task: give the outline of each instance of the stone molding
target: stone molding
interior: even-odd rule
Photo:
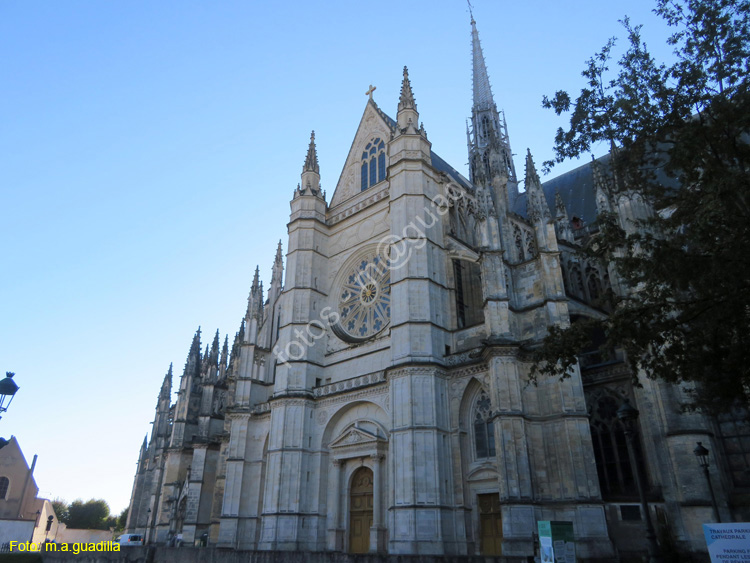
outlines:
[[[339,222],[365,208],[381,200],[389,197],[389,186],[387,181],[384,186],[378,191],[369,195],[366,199],[359,200],[355,197],[345,208],[343,203],[336,207],[342,209],[339,210],[328,219],[328,225],[331,226]]]
[[[333,405],[365,398],[374,395],[380,395],[387,398],[388,394],[388,389],[387,384],[383,383],[376,386],[374,385],[352,393],[346,392],[342,392],[335,395],[323,398],[318,404],[322,406]],[[387,400],[385,404],[376,403],[388,413]]]
[[[385,382],[386,378],[384,371],[380,371],[337,382],[324,385],[313,390],[314,398],[319,398],[347,392],[353,390]]]
[[[312,399],[296,398],[275,398],[270,404],[270,409],[276,409],[281,407],[292,406],[301,406],[312,405],[313,403]],[[264,406],[270,403],[262,403],[255,408]]]
[[[407,376],[426,375],[432,375],[445,378],[447,374],[444,368],[437,365],[433,365],[429,366],[414,366],[400,367],[388,372],[387,375],[388,379],[394,379]]]

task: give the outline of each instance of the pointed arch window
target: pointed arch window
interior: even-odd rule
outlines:
[[[536,247],[534,237],[531,232],[526,231],[525,236],[526,252],[528,257],[531,258],[536,255]]]
[[[514,239],[517,255],[518,253],[518,261],[524,261],[525,259],[524,248],[522,236],[521,232],[518,226],[514,224]]]
[[[477,263],[467,261],[453,260],[455,288],[457,328],[462,329],[484,323],[484,306],[482,293],[481,268]]]
[[[4,477],[0,477],[0,500],[7,500],[7,495],[9,487],[9,481],[8,477],[2,476]]]
[[[638,497],[635,482],[635,469],[631,464],[624,427],[617,417],[617,410],[622,402],[621,398],[603,390],[588,397],[590,404],[590,427],[596,464],[602,496],[606,500],[634,500]],[[645,465],[640,440],[636,439],[633,444],[636,463],[640,466],[647,481],[643,486],[648,488],[648,478],[645,471]]]
[[[587,282],[588,287],[589,297],[591,301],[595,301],[599,299],[602,293],[602,287],[598,271],[594,268],[587,268]]]
[[[571,268],[570,273],[570,286],[571,292],[574,296],[585,299],[585,294],[584,289],[583,278],[579,266],[574,264]]]
[[[492,458],[496,457],[496,453],[494,431],[494,425],[491,419],[491,402],[485,390],[482,390],[476,398],[472,412],[472,418],[476,458],[481,459]]]
[[[379,138],[375,138],[367,144],[362,154],[361,163],[361,190],[363,191],[384,180],[386,176],[385,144],[383,140]]]
[[[480,133],[480,137],[482,141],[486,143],[488,141],[490,130],[490,123],[489,119],[487,115],[483,115],[481,120]]]

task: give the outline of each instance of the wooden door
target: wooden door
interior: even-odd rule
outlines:
[[[502,555],[502,529],[501,512],[498,493],[491,494],[482,494],[478,495],[480,538],[480,550],[482,555]]]
[[[368,553],[370,545],[370,530],[373,520],[373,473],[368,467],[361,467],[353,474],[350,496],[349,549],[350,553]]]

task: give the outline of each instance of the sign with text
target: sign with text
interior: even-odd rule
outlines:
[[[710,557],[712,563],[743,562],[750,562],[750,523],[730,523],[726,524],[703,524],[704,533]]]
[[[541,563],[575,563],[576,559],[575,552],[575,542],[572,522],[562,521],[537,521],[539,534]]]

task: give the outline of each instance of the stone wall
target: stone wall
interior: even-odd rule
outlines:
[[[201,548],[131,547],[122,549],[118,552],[69,553],[43,553],[43,563],[224,563],[526,563],[526,558],[467,556],[401,555],[367,554],[358,555],[335,552],[252,551],[241,551],[213,548]]]

